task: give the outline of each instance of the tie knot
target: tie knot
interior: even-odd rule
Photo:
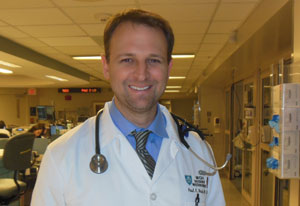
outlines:
[[[138,132],[135,130],[130,133],[135,137],[136,143],[136,148],[137,150],[144,149],[145,149],[145,148],[147,141],[148,137],[151,132],[150,130],[146,130]]]

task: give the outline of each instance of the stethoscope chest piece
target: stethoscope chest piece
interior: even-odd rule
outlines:
[[[108,163],[105,157],[101,154],[95,154],[92,158],[90,162],[90,168],[94,173],[99,174],[104,173],[106,171],[108,167]]]

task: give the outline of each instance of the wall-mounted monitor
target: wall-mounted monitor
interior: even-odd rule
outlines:
[[[37,107],[38,120],[48,120],[55,121],[55,111],[54,106],[37,106],[36,109]]]

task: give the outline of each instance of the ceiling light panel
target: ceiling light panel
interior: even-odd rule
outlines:
[[[52,79],[60,81],[68,81],[68,80],[55,76],[49,75],[45,75],[46,77]]]
[[[21,66],[14,64],[4,61],[0,60],[0,64],[6,66],[14,68],[20,68]]]
[[[187,77],[183,76],[171,76],[168,78],[173,80],[174,78],[174,80],[185,79]]]
[[[180,92],[180,90],[165,90],[166,93],[175,93]]]
[[[13,72],[13,71],[1,68],[0,69],[0,73],[7,74],[12,74]]]

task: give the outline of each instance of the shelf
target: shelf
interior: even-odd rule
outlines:
[[[261,144],[261,149],[266,151],[270,152],[271,148],[270,150],[270,147],[268,143],[261,143],[260,146]]]

